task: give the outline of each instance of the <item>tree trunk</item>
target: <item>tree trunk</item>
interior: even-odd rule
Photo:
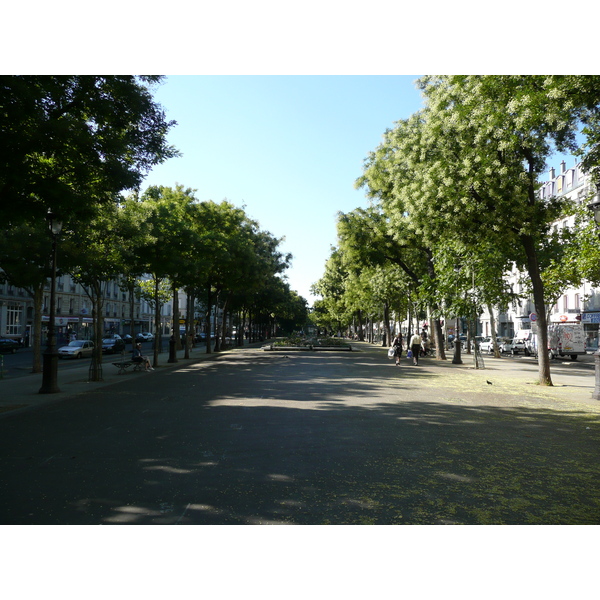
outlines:
[[[206,353],[212,353],[211,332],[211,325],[212,303],[212,291],[209,283],[207,295],[207,310],[205,320],[206,318]]]
[[[363,311],[359,310],[357,311],[358,327],[358,340],[364,342],[364,328],[362,312]]]
[[[222,350],[227,348],[226,336],[227,334],[227,313],[229,302],[229,295],[224,302],[222,318],[221,331],[222,336],[221,345]]]
[[[135,316],[135,283],[128,286],[129,294],[130,316],[130,332],[132,347],[132,351],[135,343],[135,324],[134,320]]]
[[[217,291],[215,306],[215,341],[214,352],[220,352],[221,348],[221,339],[220,322],[218,318],[219,302],[220,291]]]
[[[154,294],[155,314],[155,336],[153,350],[153,366],[154,368],[158,367],[158,362],[159,348],[161,344],[161,307],[159,290],[160,288],[160,279],[156,276],[154,280],[155,286]]]
[[[175,347],[176,351],[180,351],[182,347],[180,330],[179,317],[180,312],[179,307],[179,297],[178,290],[174,284],[172,284],[173,304],[172,327],[172,331],[171,333],[175,342]]]
[[[102,286],[101,282],[97,282],[91,286],[91,292],[93,327],[93,338],[94,348],[92,356],[92,361],[89,381],[102,381],[102,350],[103,328],[103,310],[104,302],[102,294]]]
[[[433,333],[434,341],[436,348],[436,359],[441,360],[446,360],[444,338],[441,323],[439,318],[433,320]]]
[[[186,334],[184,348],[184,359],[190,359],[190,349],[195,339],[195,334],[196,334],[194,322],[194,291],[191,289],[187,289],[186,292],[187,303],[186,310]]]
[[[528,271],[532,283],[534,302],[538,318],[538,347],[539,385],[553,386],[550,371],[550,359],[548,355],[548,331],[546,311],[544,297],[544,288],[540,273],[539,264],[534,241],[530,235],[522,235],[521,240],[527,257]]]
[[[390,327],[389,306],[387,302],[384,302],[383,308],[384,330],[384,338],[382,341],[382,346],[387,346],[391,345],[391,340],[392,340]]]
[[[496,321],[492,304],[487,304],[487,309],[489,313],[490,317],[491,337],[492,337],[494,352],[494,358],[502,358],[499,349],[497,340],[496,325]]]
[[[42,314],[43,292],[43,283],[34,290],[32,296],[34,305],[33,336],[33,348],[32,373],[38,373],[42,372],[42,367],[41,352],[42,342],[41,338],[42,332]]]

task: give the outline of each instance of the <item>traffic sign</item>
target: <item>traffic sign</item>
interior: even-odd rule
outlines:
[[[529,315],[530,321],[535,322],[537,319],[537,314],[534,312],[533,312]]]

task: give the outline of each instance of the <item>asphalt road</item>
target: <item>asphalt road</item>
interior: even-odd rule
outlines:
[[[0,517],[2,524],[598,524],[600,520],[600,412],[596,405],[570,401],[564,389],[558,396],[525,387],[498,370],[481,373],[425,358],[417,368],[405,361],[399,369],[385,358],[385,349],[359,344],[360,352],[278,353],[248,350],[135,378],[0,420]]]
[[[2,355],[2,378],[7,379],[12,379],[29,375],[32,369],[33,353],[31,347],[19,349],[15,354]],[[58,366],[59,372],[76,368],[84,364],[90,365],[91,357],[87,357],[80,359],[58,359]],[[145,355],[152,356],[153,350],[153,342],[142,342],[142,351]],[[103,363],[109,363],[113,362],[120,357],[120,352],[115,354],[103,354]],[[169,347],[169,342],[168,337],[162,339],[162,346],[163,350],[167,351]],[[127,344],[125,348],[125,353],[126,357],[130,357],[132,352],[132,344]],[[196,346],[205,346],[205,343],[197,343]]]

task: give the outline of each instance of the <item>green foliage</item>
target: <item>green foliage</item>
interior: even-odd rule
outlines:
[[[152,100],[152,88],[161,81],[159,77],[109,76],[0,76],[0,130],[3,138],[0,150],[0,216],[3,222],[15,223],[27,217],[42,220],[49,206],[64,219],[84,219],[92,213],[95,205],[113,202],[115,194],[126,189],[137,189],[152,166],[178,154],[166,141],[166,134],[175,122],[166,122],[162,108]]]

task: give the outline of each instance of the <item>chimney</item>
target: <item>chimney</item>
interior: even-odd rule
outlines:
[[[560,165],[561,167],[561,173],[564,173],[566,170],[566,164],[564,160],[563,160]]]
[[[552,180],[555,178],[555,169],[552,167],[549,172],[549,179]]]

